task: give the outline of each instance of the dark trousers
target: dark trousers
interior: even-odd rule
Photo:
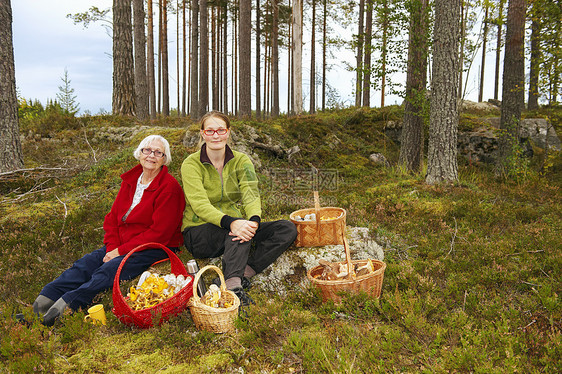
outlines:
[[[285,220],[268,222],[261,222],[252,241],[242,243],[232,240],[228,230],[209,223],[185,229],[183,233],[185,247],[190,251],[194,258],[200,259],[205,258],[214,258],[222,255],[222,269],[226,280],[235,277],[242,278],[246,265],[250,266],[256,273],[260,273],[276,260],[296,239],[297,231],[295,226],[292,222]]]
[[[57,278],[45,286],[39,294],[55,301],[62,297],[65,302],[74,310],[87,307],[97,294],[113,287],[113,282],[119,266],[125,256],[119,256],[109,261],[104,263],[103,259],[106,253],[106,246],[103,247],[83,256]],[[141,274],[154,263],[169,256],[161,249],[147,249],[133,254],[128,258],[126,263],[121,270],[120,281],[130,280]]]

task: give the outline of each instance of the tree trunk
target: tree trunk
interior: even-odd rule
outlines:
[[[303,110],[302,85],[302,0],[294,0],[293,5],[293,63],[294,105],[294,111],[296,115],[302,114]]]
[[[362,68],[363,58],[363,49],[364,27],[364,0],[360,0],[359,4],[358,21],[357,47],[356,58],[356,85],[355,106],[358,107],[361,105],[361,98],[363,70]]]
[[[457,102],[457,77],[459,68],[458,41],[460,22],[460,14],[461,0],[435,0],[435,26],[434,31],[430,118],[428,154],[428,169],[426,179],[427,184],[434,184],[444,182],[452,182],[458,180],[457,149],[458,113]]]
[[[481,102],[483,101],[484,82],[485,70],[485,62],[487,43],[488,26],[488,22],[489,7],[487,3],[483,6],[485,6],[485,14],[483,24],[482,55],[481,64],[480,81],[478,101]]]
[[[309,111],[311,114],[315,113],[316,105],[316,67],[315,56],[316,34],[316,0],[312,0],[311,4],[312,10],[311,35],[311,56],[310,79],[310,102]]]
[[[190,111],[190,115],[193,120],[197,120],[199,117],[199,87],[198,83],[199,69],[199,16],[199,0],[191,0],[191,47],[190,45],[191,53],[190,85],[191,86]]]
[[[162,65],[162,114],[167,117],[170,113],[169,90],[169,69],[167,29],[167,0],[162,0]]]
[[[540,27],[539,23],[540,11],[536,3],[533,3],[533,8],[531,14],[532,19],[531,30],[531,42],[529,80],[528,105],[528,110],[534,110],[539,108],[538,101],[539,71],[539,65],[541,53],[540,48]]]
[[[157,69],[158,73],[157,82],[157,110],[159,114],[161,114],[162,104],[162,50],[163,38],[162,33],[163,33],[162,29],[163,17],[163,5],[162,0],[159,0],[159,12],[158,35],[158,52],[157,50],[158,62]]]
[[[323,0],[323,28],[322,51],[322,110],[325,110],[326,105],[326,99],[325,101],[326,93],[326,67],[327,61],[326,59],[327,51],[327,6],[328,0]]]
[[[224,15],[223,17],[224,21],[222,35],[222,54],[223,76],[222,82],[223,102],[223,106],[222,110],[224,113],[228,113],[228,50],[228,4],[229,3],[225,2],[223,11]]]
[[[272,0],[273,12],[272,44],[271,58],[272,88],[272,99],[271,116],[276,119],[279,115],[279,51],[278,44],[279,32],[278,27],[279,15],[278,0]]]
[[[256,119],[259,120],[262,118],[261,109],[261,53],[260,49],[261,35],[261,25],[260,0],[256,0],[256,42],[255,47],[256,51],[255,68],[255,78],[256,110]]]
[[[500,126],[501,131],[499,142],[499,157],[497,166],[499,174],[504,174],[510,171],[509,161],[515,154],[514,152],[519,143],[519,135],[522,105],[524,101],[524,37],[525,15],[525,0],[509,0],[508,7],[506,37],[504,60],[501,115]]]
[[[112,105],[114,114],[119,115],[127,115],[134,116],[136,111],[135,104],[135,94],[134,71],[132,31],[132,21],[131,0],[113,0],[113,66],[114,70],[113,75],[113,100]]]
[[[264,106],[264,115],[266,118],[270,117],[271,113],[270,105],[271,101],[271,84],[272,76],[271,71],[272,61],[271,55],[272,47],[271,43],[272,33],[270,29],[270,32],[266,34],[266,39],[264,45],[265,47],[264,60],[266,64],[264,68],[264,84],[263,88]]]
[[[181,111],[181,115],[186,117],[187,85],[187,52],[186,48],[187,46],[186,39],[187,41],[186,22],[187,24],[186,15],[186,1],[184,0],[182,3],[182,58],[183,62],[182,67],[182,88]],[[180,110],[178,106],[178,111]]]
[[[363,96],[362,105],[364,107],[370,107],[370,99],[371,77],[371,61],[372,47],[371,43],[372,39],[373,10],[373,0],[367,0],[365,5],[366,5],[365,31],[364,48],[363,80],[362,98]]]
[[[147,26],[148,30],[147,45],[147,77],[149,97],[149,106],[150,118],[155,120],[156,116],[156,100],[155,79],[154,64],[155,66],[154,57],[154,42],[153,19],[153,10],[152,1],[147,1],[147,9],[148,17]]]
[[[239,34],[239,51],[240,73],[239,102],[240,107],[239,116],[241,118],[250,118],[251,114],[251,0],[240,0],[240,11]]]
[[[426,87],[427,65],[428,45],[427,41],[428,37],[428,19],[427,12],[428,0],[416,0],[412,2],[409,38],[408,57],[406,91],[404,117],[401,138],[401,143],[399,159],[399,163],[405,166],[407,170],[416,172],[421,170],[423,150],[423,137],[424,111],[426,100]]]
[[[294,83],[293,76],[294,72],[293,55],[293,47],[294,43],[293,38],[293,17],[291,13],[291,17],[288,26],[287,61],[287,84],[288,82],[287,91],[287,114],[291,116],[294,115]],[[293,0],[288,0],[288,5],[291,9],[292,6],[291,1]]]
[[[209,50],[208,13],[207,0],[200,0],[200,65],[199,74],[200,72],[199,81],[199,117],[201,117],[208,111],[209,93]]]
[[[23,158],[18,121],[18,107],[16,89],[14,55],[13,47],[12,24],[12,15],[11,4],[9,0],[2,0],[0,3],[0,157],[0,172],[5,172],[23,168]]]
[[[381,53],[381,108],[385,107],[386,83],[386,74],[387,52],[389,18],[388,5],[387,0],[383,0],[382,28]]]
[[[137,116],[140,120],[146,120],[149,116],[149,100],[148,85],[146,69],[146,49],[145,26],[144,22],[145,20],[144,4],[143,0],[133,0],[134,36],[134,50],[135,56],[134,60],[135,68],[135,89]]]
[[[465,48],[466,30],[466,26],[468,15],[468,11],[469,3],[462,0],[461,5],[461,20],[460,43],[460,51],[459,49],[460,57],[459,66],[458,98],[463,98],[463,80],[464,58]]]
[[[180,69],[180,37],[180,7],[179,0],[176,0],[176,84],[177,106],[177,116],[180,117],[181,115],[181,103],[180,84],[181,80]]]
[[[504,0],[499,0],[499,13],[497,21],[497,32],[496,55],[495,67],[494,90],[494,100],[498,100],[499,90],[500,61],[501,59],[502,34],[503,18],[503,12]]]

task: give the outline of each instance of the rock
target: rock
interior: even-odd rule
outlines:
[[[345,261],[345,253],[343,245],[326,245],[328,246],[309,248],[298,248],[290,249],[283,254],[268,268],[263,273],[256,275],[253,279],[254,284],[262,289],[278,293],[283,294],[292,289],[305,287],[310,283],[306,275],[308,270],[318,265],[321,258],[329,262],[334,262]],[[368,228],[364,227],[347,227],[346,231],[352,259],[356,260],[372,258],[373,259],[384,260],[384,252],[383,247],[376,242],[371,236]]]
[[[287,154],[288,160],[292,160],[291,159],[293,156],[294,155],[301,151],[300,147],[297,145],[296,145],[287,150]]]
[[[400,144],[400,140],[402,128],[402,122],[400,121],[386,121],[384,128],[383,127],[384,134],[394,142],[399,145]]]
[[[387,160],[385,156],[380,153],[374,153],[369,156],[369,160],[376,164],[377,165],[386,166],[384,167],[389,167],[390,165],[389,161]]]
[[[489,103],[498,107],[499,108],[501,108],[501,101],[496,99],[488,99],[488,103]]]
[[[489,102],[475,102],[467,100],[461,100],[460,103],[461,111],[467,111],[478,112],[484,114],[490,114],[495,113],[499,111],[499,107]]]
[[[534,145],[544,150],[548,146],[549,150],[559,151],[562,149],[560,140],[553,126],[546,119],[540,118],[530,118],[521,120],[521,128],[520,137],[529,139]]]
[[[458,134],[458,152],[470,161],[476,162],[493,163],[497,155],[498,143],[497,136],[494,131],[486,128],[479,128],[474,131],[468,132],[462,132]]]
[[[182,140],[182,144],[187,148],[189,149],[194,148],[198,145],[200,138],[200,133],[198,129],[190,129],[186,130],[185,134]]]
[[[497,156],[498,146],[498,132],[495,130],[500,128],[500,117],[487,117],[482,119],[482,126],[478,127],[473,130],[458,133],[458,143],[457,143],[459,154],[471,161],[490,163],[494,163]],[[523,149],[523,155],[526,157],[533,157],[533,146],[543,149],[548,145],[549,150],[562,151],[562,144],[553,127],[546,119],[538,118],[528,118],[521,121],[520,138],[520,145]],[[397,121],[387,121],[384,128],[385,135],[398,144],[400,144],[400,136],[402,128],[402,123]],[[481,103],[472,103],[475,104],[483,104],[491,106],[493,104]]]

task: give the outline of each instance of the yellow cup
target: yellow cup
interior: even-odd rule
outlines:
[[[106,325],[106,317],[103,305],[101,304],[96,304],[88,309],[88,315],[86,315],[84,319],[85,321],[89,319],[91,320],[91,322],[95,324],[100,323],[103,325]]]

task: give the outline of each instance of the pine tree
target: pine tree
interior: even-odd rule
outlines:
[[[65,113],[69,114],[74,115],[79,111],[79,105],[76,100],[77,96],[73,94],[75,90],[70,85],[71,81],[68,74],[68,71],[65,67],[64,75],[61,79],[64,85],[58,86],[59,91],[56,95],[61,107]]]
[[[17,111],[17,103],[13,48],[12,29],[12,13],[10,1],[0,1],[0,61],[2,61],[2,69],[0,69],[0,104],[0,172],[15,170],[23,167],[23,157],[18,124]]]

